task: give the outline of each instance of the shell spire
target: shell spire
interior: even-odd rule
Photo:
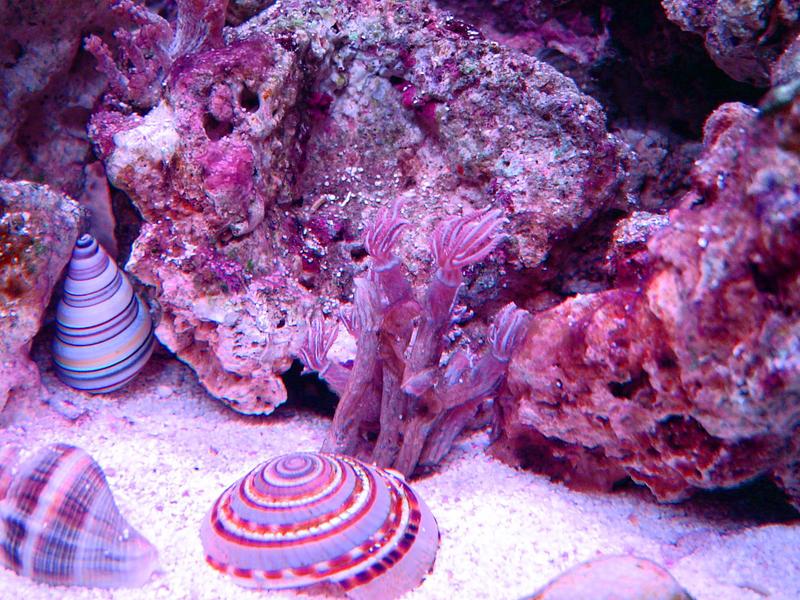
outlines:
[[[20,454],[14,450],[0,453],[4,461],[1,474],[9,483],[5,495],[0,501],[0,563],[21,575],[52,585],[77,585],[103,587],[138,587],[148,580],[157,563],[157,552],[150,542],[130,526],[120,514],[101,468],[86,452],[79,448],[65,444],[54,444],[40,450],[19,465],[12,464]]]
[[[154,343],[154,333],[152,320],[141,300],[134,292],[129,280],[91,235],[85,233],[76,242],[64,284],[64,293],[56,308],[56,334],[53,345],[57,374],[62,381],[71,387],[93,393],[105,393],[121,387],[136,375],[152,354]]]
[[[438,526],[430,511],[399,474],[371,466],[349,457],[314,453],[299,453],[277,457],[259,466],[227,489],[214,504],[202,523],[200,536],[209,565],[231,576],[241,585],[263,589],[297,588],[301,591],[321,591],[337,593],[353,600],[387,600],[396,598],[419,584],[432,569],[439,542]]]

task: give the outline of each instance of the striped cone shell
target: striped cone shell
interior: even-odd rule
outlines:
[[[277,457],[261,465],[227,489],[215,503],[202,523],[200,536],[208,563],[216,569],[233,577],[238,584],[265,589],[301,588],[305,591],[325,591],[357,600],[386,600],[394,598],[417,586],[432,569],[439,541],[438,527],[429,509],[397,473],[367,465],[350,457],[313,453],[299,453]]]
[[[21,453],[8,445],[0,454],[0,483],[6,487],[0,488],[0,563],[21,575],[52,585],[75,585],[105,587],[136,587],[145,584],[157,564],[156,549],[120,515],[101,468],[84,450],[65,444],[55,444],[40,450],[19,465],[13,464]]]
[[[152,319],[140,299],[134,292],[129,280],[91,235],[84,234],[76,242],[64,284],[64,293],[56,308],[56,336],[54,340],[54,354],[57,373],[60,379],[71,387],[93,393],[105,393],[121,387],[136,375],[149,359],[154,347],[154,335]]]

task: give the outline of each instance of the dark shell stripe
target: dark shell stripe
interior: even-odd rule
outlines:
[[[106,270],[113,270],[113,278],[110,283],[98,289],[83,293],[70,293],[65,296],[65,303],[70,307],[79,308],[95,306],[112,298],[115,294],[126,292],[122,275],[109,257],[104,257],[108,267],[99,272],[101,276]],[[67,281],[64,288],[69,289],[76,286],[70,286]],[[68,279],[75,279],[68,274]]]
[[[94,393],[103,393],[119,388],[135,376],[148,360],[154,348],[155,340],[152,319],[126,277],[91,236],[83,234],[76,243],[64,285],[64,294],[56,309],[56,335],[53,342],[56,369],[60,379],[72,387]]]
[[[438,530],[432,515],[399,475],[369,466],[349,457],[307,453],[280,457],[261,465],[225,491],[212,507],[201,528],[201,536],[209,564],[244,586],[272,589],[297,588],[333,583],[356,599],[370,587],[369,598],[392,598],[416,586],[432,567],[438,545]],[[285,464],[294,464],[296,469],[280,469]],[[305,471],[298,466],[303,462],[309,465]]]
[[[60,341],[75,345],[93,345],[115,334],[129,326],[137,318],[140,305],[137,298],[132,294],[124,310],[118,314],[103,322],[82,327],[69,327],[62,323],[56,333]]]
[[[155,565],[156,552],[152,545],[130,526],[119,513],[101,468],[85,451],[65,444],[56,444],[41,450],[22,464],[14,475],[6,497],[0,503],[0,562],[20,574],[42,582],[57,585],[71,584],[110,587],[141,585],[148,579]]]

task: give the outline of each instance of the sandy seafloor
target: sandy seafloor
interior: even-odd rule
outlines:
[[[403,597],[409,600],[465,598],[484,599],[513,599],[529,594],[574,564],[604,554],[630,553],[662,563],[697,600],[800,599],[800,521],[772,522],[757,511],[742,510],[742,500],[704,498],[677,505],[656,505],[645,490],[632,487],[610,494],[576,492],[529,472],[519,472],[483,454],[489,436],[479,433],[459,441],[438,473],[412,483],[437,517],[442,541],[433,572],[420,587]],[[199,521],[222,490],[268,457],[299,450],[318,450],[327,429],[327,419],[293,408],[282,408],[268,417],[246,417],[229,410],[202,389],[191,370],[174,359],[152,360],[129,387],[99,398],[70,392],[52,377],[44,352],[39,349],[45,384],[51,393],[48,406],[39,398],[15,398],[0,418],[5,426],[0,435],[35,448],[54,441],[73,443],[89,451],[103,467],[122,514],[160,550],[160,568],[144,588],[110,590],[56,587],[34,583],[0,568],[0,600],[79,599],[294,599],[307,597],[285,592],[252,591],[239,587],[206,565],[198,536]],[[86,411],[73,421],[61,415]]]

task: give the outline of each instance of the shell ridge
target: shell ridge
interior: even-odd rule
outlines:
[[[115,327],[121,327],[134,321],[138,315],[139,309],[139,299],[133,294],[130,300],[123,310],[119,313],[101,322],[87,325],[84,327],[71,327],[62,323],[61,330],[56,333],[62,341],[70,341],[65,338],[75,338],[79,339],[83,337],[101,336],[102,334]]]
[[[308,529],[298,529],[296,522],[284,528],[275,525],[275,531],[267,531],[262,524],[244,520],[237,516],[232,507],[229,496],[223,506],[221,525],[226,525],[246,533],[234,537],[226,527],[221,528],[225,535],[231,536],[231,540],[252,545],[290,545],[298,543],[304,543],[308,540],[323,539],[336,534],[346,529],[348,525],[357,520],[367,512],[373,505],[375,496],[375,487],[361,483],[340,512],[339,523],[332,525],[330,529],[309,535]],[[333,520],[329,518],[324,523]]]
[[[23,468],[21,472],[28,472],[24,478],[28,485],[23,485],[18,497],[26,504],[20,514],[26,516],[26,535],[20,550],[21,563],[24,567],[23,574],[32,578],[36,545],[40,537],[44,534],[53,517],[52,511],[58,500],[58,489],[71,478],[75,468],[84,460],[74,447],[67,448],[48,449],[33,456],[30,460],[28,469]],[[38,462],[43,462],[44,469],[39,468]],[[35,494],[36,498],[28,498],[29,494]],[[34,504],[29,509],[28,504]]]

